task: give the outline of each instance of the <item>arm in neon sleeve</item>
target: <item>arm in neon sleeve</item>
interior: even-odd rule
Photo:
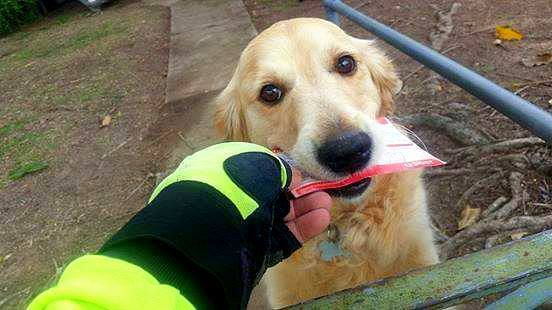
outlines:
[[[82,263],[79,258],[68,266],[57,286],[45,292],[47,297],[39,296],[38,302],[34,302],[29,309],[47,309],[51,310],[68,309],[69,304],[78,309],[138,309],[134,303],[136,296],[144,296],[157,295],[155,303],[162,294],[158,294],[160,287],[174,289],[184,300],[189,301],[189,306],[184,302],[179,302],[179,307],[172,307],[164,308],[159,305],[154,309],[225,309],[224,297],[219,283],[198,266],[186,260],[182,255],[163,244],[151,239],[144,238],[122,243],[98,255],[90,255]],[[98,291],[87,285],[83,287],[87,282],[94,282],[94,286],[108,288],[104,291]],[[79,287],[75,287],[75,282],[66,279],[80,277]],[[139,281],[126,284],[120,280],[129,279],[141,279]],[[115,302],[110,299],[111,293],[118,291]],[[77,290],[79,294],[67,293],[67,290]],[[86,297],[80,296],[84,291],[91,292]],[[111,292],[106,297],[105,292]],[[114,276],[118,280],[113,282]],[[179,296],[170,296],[171,299]],[[89,277],[92,273],[95,277]]]
[[[105,251],[100,252],[102,255],[120,259],[140,267],[153,276],[161,283],[169,285],[175,288],[198,309],[222,309],[227,308],[221,285],[213,276],[196,264],[190,261],[178,251],[166,244],[150,238],[139,238],[117,244]]]
[[[83,256],[69,264],[56,286],[39,295],[30,306],[30,310],[87,309],[180,309],[246,309],[252,290],[267,269],[288,256],[301,245],[283,222],[290,209],[290,203],[285,194],[291,180],[291,168],[263,147],[247,143],[224,143],[207,148],[186,158],[177,169],[156,188],[147,206],[139,212],[103,246],[98,255]]]
[[[164,309],[185,310],[196,308],[172,286],[161,284],[149,273],[137,266],[119,259],[98,255],[86,255],[73,261],[67,266],[56,285],[37,296],[28,307],[29,310],[70,310],[131,309]]]

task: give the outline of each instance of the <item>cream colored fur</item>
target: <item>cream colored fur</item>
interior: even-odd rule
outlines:
[[[315,149],[327,136],[348,129],[362,130],[370,134],[374,141],[374,157],[378,156],[382,138],[372,125],[377,117],[391,114],[393,106],[392,97],[400,83],[390,62],[372,41],[353,38],[334,25],[321,19],[301,18],[277,23],[257,36],[243,52],[232,80],[216,100],[217,108],[215,119],[216,126],[227,139],[250,141],[272,148],[280,148],[293,157],[303,171],[318,178],[329,179],[338,177],[316,161]],[[328,234],[323,234],[308,242],[288,259],[269,270],[265,277],[270,305],[279,308],[417,268],[437,263],[438,258],[429,223],[424,190],[419,170],[375,177],[370,186],[362,195],[353,199],[335,199],[332,208],[332,223],[339,232],[340,247],[350,254],[326,261],[321,258],[320,242],[328,238]],[[269,82],[284,89],[284,99],[276,105],[269,106],[259,100],[260,89]],[[345,54],[353,56],[357,62],[357,70],[350,76],[339,75],[333,68],[337,58]]]

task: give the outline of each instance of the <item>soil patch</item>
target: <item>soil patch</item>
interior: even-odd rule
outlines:
[[[100,14],[93,14],[77,2],[66,5],[43,20],[0,40],[0,192],[0,308],[23,308],[33,296],[57,275],[65,262],[86,252],[93,252],[115,230],[143,206],[155,182],[153,175],[170,153],[170,145],[164,141],[168,129],[163,124],[165,95],[169,37],[169,11],[167,7],[149,5],[147,1],[129,1],[115,2]],[[99,127],[103,119],[105,127]]]

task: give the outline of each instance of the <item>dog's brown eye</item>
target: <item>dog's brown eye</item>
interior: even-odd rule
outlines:
[[[349,55],[344,55],[339,58],[335,66],[336,70],[341,74],[348,75],[346,74],[351,74],[356,68],[356,63],[353,57]]]
[[[271,104],[275,104],[282,98],[283,94],[282,90],[276,86],[272,84],[268,84],[268,85],[263,86],[260,93],[260,98],[266,103]]]

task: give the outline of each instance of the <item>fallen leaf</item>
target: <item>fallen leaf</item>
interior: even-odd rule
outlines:
[[[461,218],[458,224],[458,230],[461,230],[475,223],[479,218],[481,212],[481,208],[472,208],[468,205],[462,212],[461,214]]]
[[[496,26],[495,30],[496,32],[496,36],[498,39],[510,41],[513,40],[521,40],[524,36],[516,30],[512,28],[509,26]]]
[[[545,65],[551,63],[552,63],[552,52],[544,52],[546,53],[541,53],[536,55],[524,58],[522,58],[522,62],[524,66],[531,67]]]
[[[100,129],[101,128],[109,126],[112,120],[112,117],[110,115],[106,115],[102,120],[100,125]]]
[[[517,232],[519,233],[514,233],[510,235],[510,236],[512,240],[518,240],[522,238],[523,237],[529,233],[527,232]]]

